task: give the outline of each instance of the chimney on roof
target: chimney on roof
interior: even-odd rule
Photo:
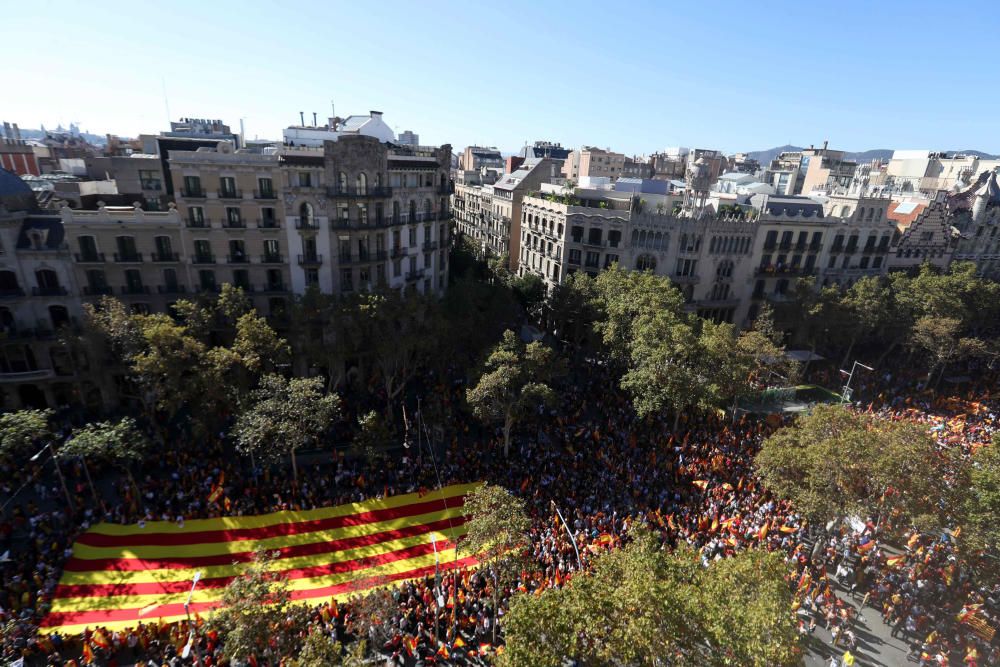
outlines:
[[[300,126],[303,126],[304,128],[304,112],[302,111],[300,111]]]
[[[377,117],[381,117],[382,115],[382,111],[370,110],[370,117],[374,118]]]
[[[4,121],[3,126],[3,138],[10,138],[10,127],[8,122]]]
[[[14,137],[14,139],[20,143],[21,139],[20,131],[18,126],[15,122],[13,125]]]
[[[828,141],[826,140],[824,140],[823,147],[824,152],[827,149],[828,145]]]
[[[316,127],[317,125],[317,113],[315,112],[313,112],[313,127]]]

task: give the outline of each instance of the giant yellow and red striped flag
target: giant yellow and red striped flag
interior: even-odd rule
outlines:
[[[465,533],[463,509],[464,498],[477,484],[452,485],[429,493],[404,495],[308,511],[186,521],[183,526],[170,522],[150,522],[143,526],[100,523],[79,537],[56,590],[50,612],[42,622],[41,632],[77,633],[98,626],[114,630],[162,619],[165,623],[186,618],[184,607],[196,573],[202,573],[190,604],[190,614],[209,612],[218,605],[224,588],[260,548],[277,553],[274,569],[288,578],[292,600],[315,603],[346,598],[368,588],[434,574],[436,556],[442,569],[475,565],[474,557],[457,558],[453,541]]]

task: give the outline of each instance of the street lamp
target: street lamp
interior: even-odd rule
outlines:
[[[561,521],[573,545],[578,563],[578,569],[582,571],[582,563],[577,543],[573,534],[558,507],[554,501],[550,501],[551,507],[555,510]]]
[[[45,446],[29,459],[32,463],[38,461],[42,454],[48,449],[51,455],[53,464],[54,465],[67,501],[69,507],[71,511],[76,511],[64,477],[54,451],[50,442],[46,442]]]
[[[855,360],[850,372],[840,369],[841,374],[847,375],[847,380],[845,385],[844,385],[841,397],[843,401],[850,401],[852,390],[850,386],[854,374],[859,366],[870,371],[875,371],[872,367],[863,364]]]

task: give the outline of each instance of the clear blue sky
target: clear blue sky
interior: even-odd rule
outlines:
[[[236,129],[244,116],[248,136],[278,138],[282,127],[298,122],[298,111],[328,116],[333,99],[338,116],[381,109],[389,126],[419,132],[422,143],[487,144],[510,150],[537,139],[602,146],[637,154],[677,145],[734,151],[823,142],[848,150],[879,148],[977,149],[1000,153],[999,95],[994,44],[1000,24],[997,0],[968,0],[958,5],[928,0],[757,0],[618,2],[495,1],[429,2],[358,1],[248,2],[44,2],[5,3],[0,30],[4,53],[0,118],[27,127],[79,121],[84,130],[132,135],[166,129],[165,84],[171,116],[219,117]]]

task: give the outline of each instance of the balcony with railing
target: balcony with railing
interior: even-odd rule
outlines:
[[[390,252],[390,256],[394,259],[405,257],[408,253],[406,248],[400,247],[393,247]]]
[[[114,253],[114,261],[117,263],[140,263],[143,261],[143,257],[142,253],[134,252],[135,253]]]
[[[75,253],[75,259],[77,263],[105,263],[105,254],[97,252],[86,252],[84,253]]]
[[[192,264],[215,264],[216,262],[215,256],[212,254],[201,253],[195,255],[191,257]]]
[[[287,291],[287,290],[283,282],[273,282],[264,284],[261,291],[267,293],[283,293]]]
[[[283,263],[283,256],[280,254],[270,253],[266,253],[261,256],[260,262],[263,264],[279,264]]]
[[[83,286],[83,292],[84,296],[95,296],[110,295],[114,292],[110,286],[102,286],[98,285],[96,286]]]
[[[757,266],[754,273],[758,276],[808,276],[816,274],[816,269],[802,266],[778,265],[769,265]]]
[[[323,264],[323,256],[320,254],[312,253],[298,254],[298,264],[301,266],[317,266]]]
[[[227,257],[227,263],[232,264],[249,264],[249,257],[244,254],[228,254]]]
[[[185,222],[186,227],[190,228],[199,229],[204,229],[210,227],[210,222],[206,219],[192,219],[188,218]]]
[[[317,222],[313,220],[304,220],[300,219],[296,220],[295,225],[296,229],[303,230],[307,230],[314,231],[319,229],[319,226]]]
[[[174,284],[172,285],[157,285],[157,292],[160,294],[165,295],[186,294],[186,288],[184,285]]]
[[[202,199],[206,198],[206,191],[202,188],[181,188],[181,195],[183,198],[196,199]]]
[[[256,220],[258,229],[267,230],[278,230],[281,228],[278,219],[265,219],[259,218]]]
[[[150,289],[148,286],[140,285],[125,285],[120,288],[120,293],[123,295],[130,295],[132,296],[145,295],[150,293]]]
[[[59,286],[37,286],[32,288],[32,296],[63,296],[67,295],[67,291],[65,287]]]
[[[219,199],[233,200],[243,199],[242,190],[238,189],[218,189],[217,194]]]
[[[438,243],[435,241],[425,241],[422,246],[423,251],[427,252],[435,250],[438,248]]]
[[[152,254],[150,258],[153,263],[175,263],[180,261],[179,254],[174,252],[163,252],[157,251]]]
[[[246,229],[246,222],[242,218],[238,219],[234,219],[224,218],[222,222],[222,227],[226,229]]]
[[[258,200],[276,200],[278,195],[272,190],[264,190],[254,189],[254,198]]]
[[[382,198],[392,196],[392,187],[350,187],[342,188],[338,186],[327,187],[327,196],[337,198]]]

